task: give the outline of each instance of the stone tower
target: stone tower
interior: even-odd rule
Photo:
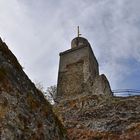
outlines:
[[[81,94],[86,90],[95,94],[102,94],[103,92],[102,88],[102,84],[106,86],[107,85],[109,90],[108,90],[110,95],[111,92],[110,87],[108,82],[105,76],[103,75],[99,76],[98,62],[97,61],[95,57],[91,47],[87,39],[86,39],[82,37],[77,37],[73,39],[71,43],[71,49],[68,50],[61,53],[60,54],[60,60],[58,77],[57,90],[57,97],[60,96],[69,96],[74,95]],[[104,82],[105,80],[105,84]]]

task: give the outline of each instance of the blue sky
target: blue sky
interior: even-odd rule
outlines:
[[[140,4],[140,0],[78,0],[74,1],[70,0],[38,0],[0,0],[0,36],[7,44],[16,56],[24,68],[25,71],[32,81],[36,82],[40,82],[46,87],[56,84],[57,78],[59,58],[59,53],[70,48],[71,41],[76,35],[76,27],[79,25],[83,37],[88,39],[98,60],[99,64],[100,73],[104,73],[107,77],[111,85],[112,89],[118,89],[122,88],[125,89],[131,88],[140,89],[140,13],[139,15]]]

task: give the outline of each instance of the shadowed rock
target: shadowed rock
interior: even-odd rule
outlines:
[[[6,44],[0,39],[0,139],[3,140],[66,140],[66,133],[63,127],[60,122],[54,114],[53,114],[51,105],[47,102],[43,95],[35,86],[30,80],[24,72],[21,67],[16,58],[8,48]]]

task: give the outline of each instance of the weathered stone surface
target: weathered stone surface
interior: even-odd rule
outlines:
[[[102,94],[107,96],[111,95],[109,96],[112,96],[112,93],[110,85],[105,75],[103,73],[102,75],[96,76],[96,77],[91,88],[92,95],[93,94],[97,94],[98,95]]]
[[[75,97],[67,99],[62,99],[60,103],[54,106],[54,111],[59,117],[65,128],[67,128],[69,136],[72,140],[95,140],[93,139],[106,140],[110,139],[117,140],[131,140],[131,139],[135,140],[139,140],[140,136],[140,132],[139,134],[140,128],[140,96],[128,97],[116,97],[104,98],[104,95],[93,95],[86,93],[85,94]]]
[[[88,41],[88,40],[82,37],[77,37],[73,39],[71,43],[71,48],[83,47],[83,46],[87,47],[87,45],[91,46],[90,45]]]
[[[68,50],[64,52],[60,53],[60,60],[58,77],[57,92],[57,97],[62,96],[71,96],[83,93],[84,90],[91,92],[93,95],[94,93],[98,94],[111,95],[111,91],[109,83],[105,77],[104,75],[99,76],[99,72],[98,63],[95,57],[90,45],[86,39],[79,37],[72,40],[72,49]],[[105,91],[109,91],[105,93]],[[78,40],[78,45],[77,43]]]
[[[60,122],[54,114],[53,114],[51,105],[47,102],[43,95],[40,91],[36,89],[35,85],[31,82],[22,69],[15,56],[13,55],[4,42],[0,39],[0,139],[3,140],[65,140],[67,139],[65,130],[64,129]]]
[[[68,50],[64,52],[60,53],[60,60],[58,77],[57,92],[57,99],[58,101],[61,97],[64,98],[68,98],[71,96],[75,96],[79,94],[87,93],[94,94],[102,94],[106,96],[112,96],[112,92],[108,81],[105,75],[99,75],[99,72],[98,63],[89,43],[86,39],[81,37],[78,37],[72,40],[72,49]]]

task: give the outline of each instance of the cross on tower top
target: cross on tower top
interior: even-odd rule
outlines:
[[[77,26],[77,36],[79,37],[83,34],[80,34],[79,26]]]

